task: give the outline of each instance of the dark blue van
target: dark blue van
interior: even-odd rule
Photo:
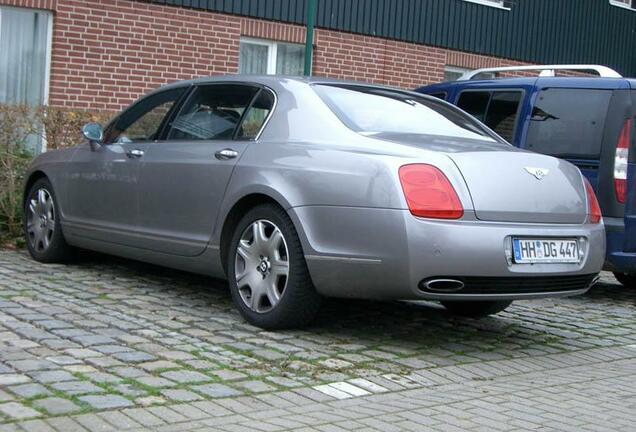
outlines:
[[[579,167],[595,189],[602,211],[607,232],[607,246],[606,269],[613,271],[623,285],[636,288],[636,80],[624,78],[605,66],[588,66],[567,67],[553,66],[483,69],[467,74],[458,81],[441,83],[420,88],[415,91],[438,97],[458,106],[483,122],[508,141],[517,147],[566,159]],[[479,79],[485,75],[520,70],[543,70],[538,77]],[[554,77],[555,69],[583,69],[596,72],[601,76]]]

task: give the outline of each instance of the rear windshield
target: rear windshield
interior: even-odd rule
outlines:
[[[477,122],[454,107],[436,100],[394,90],[373,87],[350,85],[327,85],[321,84],[313,86],[316,92],[345,125],[357,132],[366,134],[385,133],[398,133],[432,135],[495,141],[486,129]]]
[[[612,90],[569,89],[545,89],[540,92],[533,109],[529,125],[526,148],[533,151],[564,158],[593,159],[599,159],[601,150],[605,122],[612,93]]]

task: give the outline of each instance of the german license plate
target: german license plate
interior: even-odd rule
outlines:
[[[574,239],[533,239],[513,238],[513,246],[514,262],[519,264],[532,263],[577,263],[580,261],[579,254],[578,241]]]

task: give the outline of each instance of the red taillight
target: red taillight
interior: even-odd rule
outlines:
[[[596,224],[600,222],[602,216],[599,204],[594,191],[591,185],[587,179],[584,179],[586,192],[587,196],[588,214],[588,219],[590,223]]]
[[[446,176],[434,166],[425,164],[411,164],[400,167],[399,175],[404,194],[410,211],[415,216],[428,218],[447,219],[460,219],[464,214],[463,208],[455,190]]]
[[[614,181],[616,198],[619,203],[625,203],[626,199],[627,185],[627,174],[629,155],[630,138],[632,126],[632,119],[627,119],[621,132],[617,144],[615,157],[614,176]]]

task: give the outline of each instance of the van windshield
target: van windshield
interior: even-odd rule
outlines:
[[[612,91],[608,90],[584,89],[545,89],[540,92],[535,103],[530,120],[526,142],[526,149],[541,153],[563,158],[598,160],[600,157],[604,128]]]
[[[365,134],[386,133],[398,133],[430,135],[496,141],[481,124],[452,106],[432,99],[390,89],[358,85],[318,84],[312,87],[322,99],[344,124],[354,131]]]

